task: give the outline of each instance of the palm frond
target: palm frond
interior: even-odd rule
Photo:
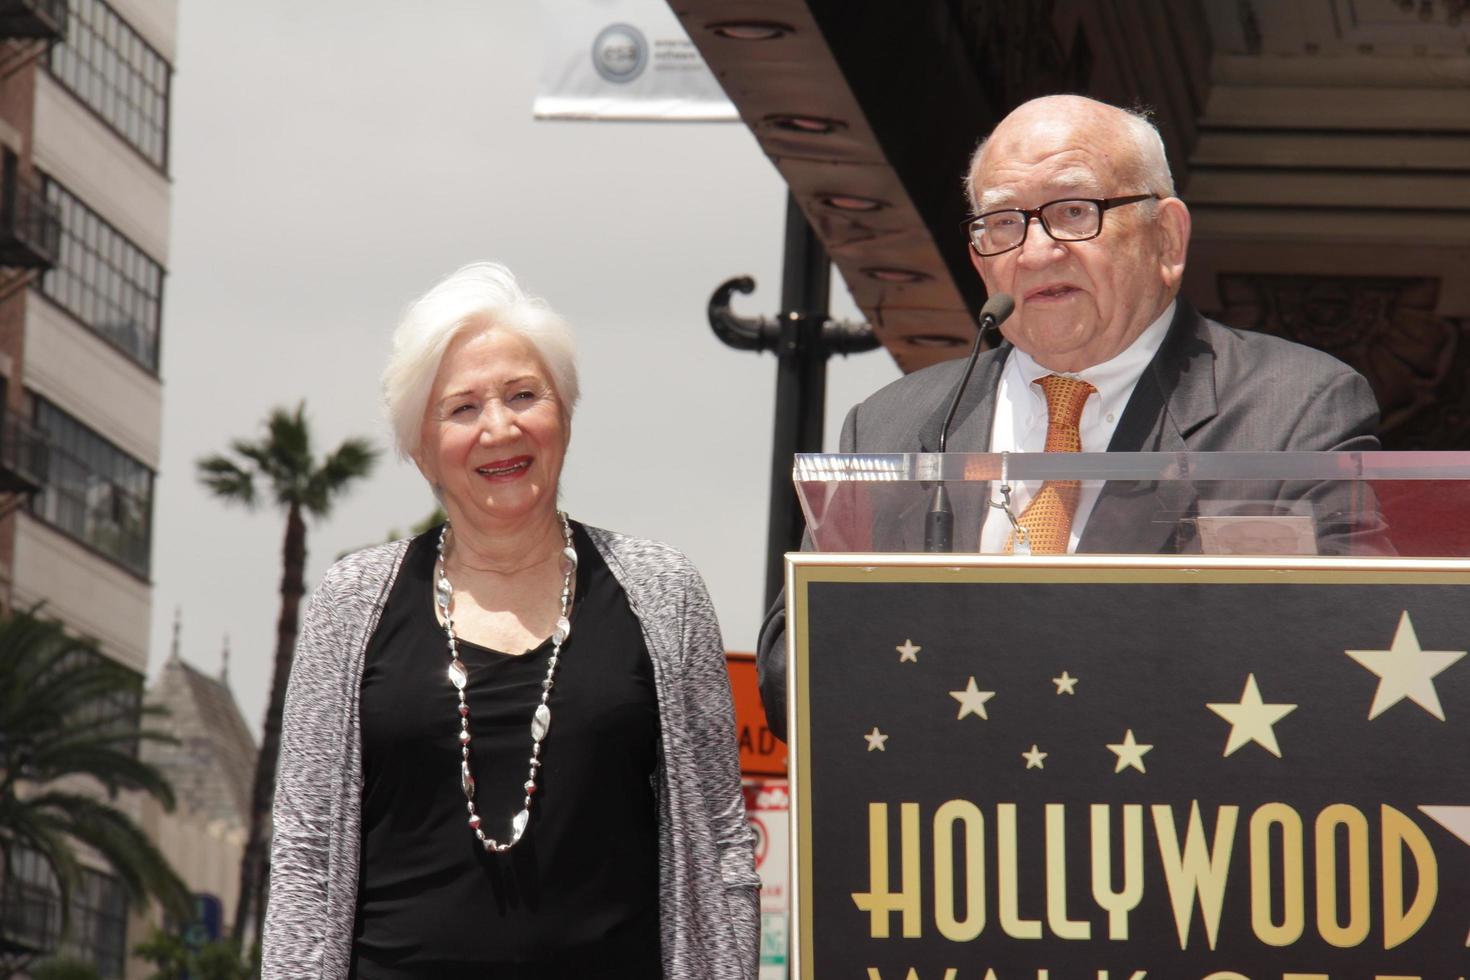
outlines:
[[[13,800],[7,800],[7,805],[0,809],[0,825],[3,829],[0,840],[8,868],[19,848],[31,851],[46,865],[55,882],[61,911],[60,929],[63,934],[67,932],[70,922],[71,895],[79,879],[79,866],[64,828],[57,826],[51,808],[33,806],[30,800],[18,808]]]
[[[267,421],[267,438],[265,443],[269,460],[262,468],[270,475],[278,504],[286,505],[299,500],[309,478],[313,465],[311,452],[309,427],[304,414],[304,401],[292,412],[278,407],[272,411]]]
[[[111,805],[81,794],[54,791],[39,796],[31,801],[37,808],[49,810],[56,826],[70,836],[90,846],[107,862],[134,901],[142,902],[151,896],[158,899],[170,915],[186,920],[193,912],[192,894],[162,854],[137,824],[127,815]]]
[[[256,502],[253,474],[226,457],[215,455],[196,460],[196,473],[199,480],[212,494],[230,502],[237,502],[252,508]]]
[[[311,474],[301,503],[313,516],[324,517],[328,515],[336,499],[348,486],[371,472],[380,453],[368,440],[353,438],[346,440],[324,460],[322,466]]]
[[[34,766],[38,776],[49,781],[70,774],[91,776],[111,792],[127,789],[141,790],[154,797],[167,810],[172,811],[176,803],[172,784],[156,767],[137,758],[123,749],[105,747],[94,744],[48,747],[36,756]]]
[[[141,678],[98,653],[93,642],[68,635],[59,624],[41,617],[36,609],[0,614],[0,847],[8,857],[19,847],[34,852],[55,877],[65,911],[78,874],[75,848],[79,843],[94,846],[134,897],[154,896],[179,915],[189,914],[188,890],[129,816],[101,797],[56,788],[62,780],[84,775],[110,790],[139,789],[171,808],[175,794],[161,771],[135,757],[136,742],[170,738],[165,733],[141,727]]]

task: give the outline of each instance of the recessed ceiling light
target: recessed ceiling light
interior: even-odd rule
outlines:
[[[966,346],[966,341],[950,335],[936,334],[916,334],[905,337],[904,341],[911,346],[930,349],[959,347]]]
[[[841,211],[856,212],[872,212],[888,207],[888,202],[879,199],[847,194],[826,194],[818,196],[818,201],[825,206]]]
[[[825,117],[794,114],[775,114],[768,116],[763,120],[767,125],[788,131],[814,135],[824,135],[846,128],[846,123],[840,120]]]
[[[931,278],[928,274],[920,271],[900,268],[886,267],[868,267],[861,270],[863,274],[878,281],[894,283],[914,283],[926,281]]]
[[[725,21],[706,25],[706,29],[717,35],[728,39],[744,41],[761,41],[778,39],[794,32],[794,28],[787,24],[771,21]]]

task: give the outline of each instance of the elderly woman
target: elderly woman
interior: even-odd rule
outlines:
[[[308,606],[289,686],[281,750],[263,967],[264,978],[494,977],[751,979],[756,976],[759,923],[752,834],[745,818],[730,694],[717,623],[703,583],[685,556],[666,546],[583,525],[557,510],[558,489],[578,388],[572,340],[564,322],[497,264],[473,264],[446,278],[410,307],[396,333],[383,385],[398,448],[414,461],[447,511],[448,522],[416,538],[364,550],[330,568]]]

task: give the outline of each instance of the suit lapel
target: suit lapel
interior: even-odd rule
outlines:
[[[1009,343],[1005,343],[992,353],[982,353],[956,411],[947,442],[947,450],[957,452],[984,452],[988,450],[995,409],[997,390],[1004,364],[1012,348]],[[920,429],[919,444],[921,452],[937,452],[940,432],[950,402],[947,397],[938,410]]]
[[[1188,452],[1188,437],[1218,413],[1214,368],[1215,354],[1206,337],[1202,318],[1181,298],[1163,344],[1138,381],[1107,449],[1111,452]],[[1183,541],[1174,537],[1183,528],[1178,519],[1192,515],[1196,493],[1186,481],[1166,481],[1159,483],[1110,485],[1105,487],[1087,523],[1077,551],[1156,553],[1182,550]]]
[[[982,353],[959,404],[946,443],[947,451],[968,453],[987,452],[995,413],[997,391],[1004,365],[1013,346],[1004,342],[996,351]],[[985,482],[952,488],[955,517],[954,539],[957,552],[967,552],[977,549],[982,525],[989,509],[984,503],[989,498],[989,484]],[[937,452],[940,433],[950,400],[945,399],[938,412],[921,427],[919,437],[920,452]],[[927,494],[922,503],[915,503],[905,514],[904,528],[919,528],[917,540],[910,542],[912,550],[922,550],[923,509],[927,504]]]
[[[1109,452],[1133,452],[1146,451],[1179,452],[1188,450],[1187,437],[1218,413],[1214,366],[1215,354],[1205,335],[1202,318],[1182,299],[1177,301],[1175,316],[1159,350],[1140,378],[1108,447]]]

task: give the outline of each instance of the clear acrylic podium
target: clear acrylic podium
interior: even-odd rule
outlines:
[[[1407,557],[1470,557],[1470,453],[1177,453],[798,455],[792,475],[805,514],[813,551],[835,553],[924,551],[924,520],[939,486],[945,488],[954,517],[954,553],[979,553],[983,520],[1006,520],[998,487],[1007,482],[1035,488],[1044,480],[1075,479],[1097,500],[1084,522],[1078,552],[1146,555],[1191,553],[1376,555],[1391,554]],[[1299,532],[1308,521],[1318,548],[1308,553]]]
[[[1460,977],[1470,968],[1470,453],[806,455],[795,458],[794,481],[808,522],[809,550],[787,556],[788,725],[792,778],[793,977],[801,978],[1008,980],[1013,977]],[[1084,510],[1073,554],[1006,554],[988,520],[1008,523],[1001,486],[1022,498],[1046,480],[1079,480]],[[936,499],[947,507],[951,551],[924,551]]]

